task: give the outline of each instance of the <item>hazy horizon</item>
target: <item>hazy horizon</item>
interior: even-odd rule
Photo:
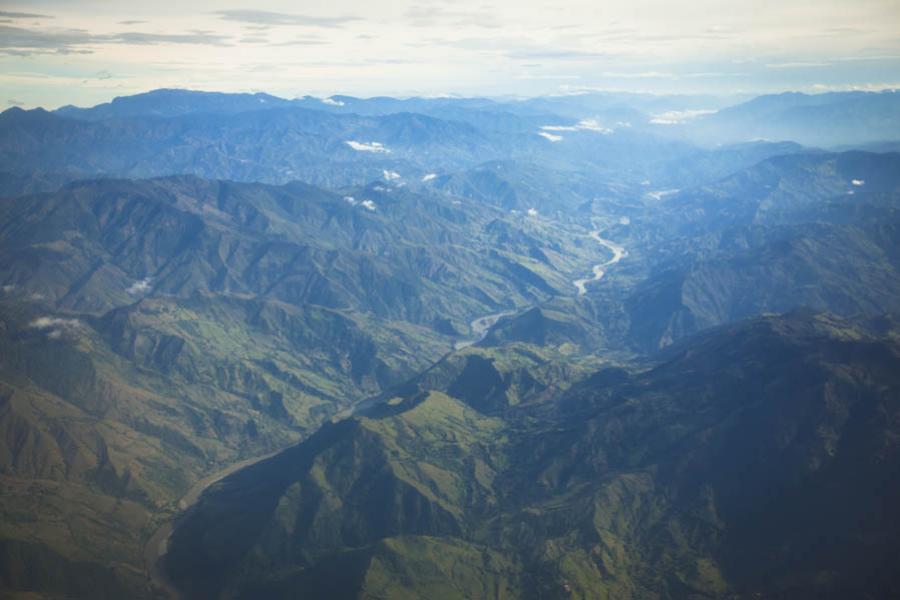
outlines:
[[[791,89],[775,90],[762,94],[723,93],[719,94],[705,94],[650,92],[644,92],[621,89],[604,89],[577,91],[566,93],[481,95],[477,94],[407,94],[389,95],[385,94],[359,95],[337,92],[333,94],[304,94],[292,96],[283,96],[262,90],[245,91],[203,90],[184,87],[167,87],[165,88],[153,88],[115,95],[82,104],[78,104],[63,100],[51,105],[32,105],[17,104],[4,106],[0,112],[15,108],[27,110],[39,108],[49,111],[57,110],[64,107],[91,108],[112,102],[117,99],[150,94],[164,91],[217,94],[263,94],[285,100],[301,100],[305,98],[313,98],[319,100],[328,100],[332,98],[353,98],[359,100],[374,100],[380,98],[390,98],[398,100],[415,99],[438,99],[443,98],[460,100],[481,99],[503,103],[543,98],[557,98],[583,96],[589,94],[600,94],[665,98],[678,98],[717,101],[718,105],[713,107],[697,104],[698,109],[704,107],[719,110],[762,96],[788,94],[798,94],[815,95],[841,92],[898,93],[900,88],[888,88],[865,90],[834,90],[804,91]]]
[[[391,2],[371,4],[342,0],[323,8],[309,3],[267,2],[263,5],[229,2],[213,6],[197,1],[136,6],[130,3],[81,2],[76,4],[52,0],[6,2],[0,12],[0,101],[5,106],[54,108],[66,104],[86,106],[161,87],[230,92],[264,92],[283,97],[347,95],[358,96],[536,96],[595,90],[647,93],[750,96],[785,91],[811,92],[900,88],[900,43],[896,35],[900,4],[887,0],[852,2],[767,1],[748,4],[699,1],[674,5],[657,0],[596,6],[587,2],[544,3],[462,2],[448,8],[434,2]]]
[[[474,99],[478,98],[500,102],[511,102],[542,98],[556,98],[581,96],[589,94],[603,94],[629,96],[641,96],[665,98],[695,98],[699,100],[717,100],[721,105],[718,109],[744,102],[760,96],[788,94],[818,95],[831,93],[852,92],[879,93],[899,93],[900,88],[890,87],[867,89],[825,90],[803,90],[786,88],[758,94],[744,93],[711,93],[707,94],[683,92],[639,91],[624,89],[599,89],[567,92],[524,94],[459,94],[455,93],[433,94],[375,94],[369,95],[338,92],[331,94],[313,94],[281,95],[272,93],[265,90],[235,91],[181,87],[159,87],[118,94],[79,104],[62,99],[54,104],[44,105],[6,104],[0,112],[13,108],[32,109],[39,108],[51,111],[70,106],[81,108],[90,108],[111,102],[118,98],[143,95],[164,91],[173,91],[193,93],[232,94],[263,94],[286,100],[299,100],[305,98],[313,98],[325,101],[332,98],[347,97],[362,100],[373,100],[381,97],[401,100],[417,98],[424,99]]]

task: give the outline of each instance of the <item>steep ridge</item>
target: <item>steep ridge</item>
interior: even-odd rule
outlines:
[[[51,594],[81,589],[80,572],[106,582],[96,597],[150,596],[158,592],[144,576],[146,540],[179,510],[178,500],[205,475],[303,439],[331,417],[423,371],[470,334],[469,323],[485,312],[537,302],[567,285],[570,269],[586,260],[584,248],[567,242],[564,225],[500,213],[474,202],[413,192],[383,182],[334,194],[298,183],[277,187],[180,177],[147,181],[100,180],[72,184],[55,193],[13,199],[0,204],[0,323],[2,406],[0,452],[6,519],[1,535],[8,560],[0,561],[3,586]],[[538,260],[530,255],[538,240],[552,240]]]
[[[0,446],[6,517],[0,536],[11,554],[0,566],[4,585],[48,593],[76,593],[88,573],[110,583],[93,597],[148,597],[141,547],[157,525],[181,510],[177,500],[202,476],[244,458],[281,448],[304,437],[330,415],[390,383],[403,380],[435,359],[442,350],[415,342],[402,351],[407,333],[391,340],[390,328],[369,325],[325,310],[301,310],[283,305],[212,297],[180,302],[147,299],[97,319],[50,316],[46,311],[14,304],[2,304]]]
[[[139,182],[103,181],[74,184],[50,196],[34,196],[1,206],[4,285],[13,286],[15,295],[39,294],[59,308],[99,313],[151,292],[184,297],[197,293],[257,294],[288,303],[312,303],[336,309],[348,308],[424,324],[439,318],[457,320],[462,331],[473,313],[543,298],[565,285],[565,273],[584,251],[580,246],[564,243],[565,235],[554,223],[501,215],[478,205],[377,185],[348,191],[346,197],[296,183],[280,187],[205,181],[192,178],[172,178]],[[492,229],[502,223],[506,229],[534,240],[523,247],[516,237],[498,240]],[[540,261],[530,256],[538,239],[548,240]]]
[[[313,439],[215,485],[176,532],[167,565],[177,582],[198,598],[221,595],[286,597],[297,588],[341,598],[386,593],[426,594],[429,578],[405,578],[414,567],[441,574],[445,597],[465,597],[467,590],[490,590],[486,596],[547,597],[686,597],[728,593],[830,597],[897,590],[895,536],[883,534],[900,526],[885,509],[898,499],[896,425],[900,356],[895,334],[876,333],[830,317],[798,314],[783,318],[767,318],[715,331],[684,346],[654,370],[611,377],[607,368],[557,398],[501,417],[489,417],[436,390],[387,404],[381,412],[349,419],[322,430]],[[811,526],[780,527],[792,519]]]

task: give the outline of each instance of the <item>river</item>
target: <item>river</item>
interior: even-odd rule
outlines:
[[[454,349],[459,350],[477,343],[485,338],[490,328],[502,318],[506,316],[511,316],[518,312],[514,310],[508,310],[479,317],[471,321],[470,325],[471,335],[469,339],[458,341],[454,344]]]
[[[613,255],[610,259],[604,262],[594,265],[592,269],[592,276],[587,278],[579,279],[573,281],[574,286],[577,288],[579,296],[585,295],[587,291],[587,284],[598,281],[602,278],[609,267],[621,261],[628,254],[625,248],[609,240],[602,238],[600,229],[596,229],[590,233],[590,236],[600,244],[612,251]]]

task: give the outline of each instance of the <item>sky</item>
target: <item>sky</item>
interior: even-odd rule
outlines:
[[[689,94],[744,95],[791,91],[900,88],[900,0],[513,0],[438,2],[427,0],[332,0],[325,2],[270,0],[230,0],[223,2],[151,0],[128,2],[113,0],[0,0],[0,111],[12,106],[53,108],[67,104],[89,106],[121,96],[163,87],[219,91],[262,91],[288,98],[303,96],[443,95],[528,96],[602,90]]]

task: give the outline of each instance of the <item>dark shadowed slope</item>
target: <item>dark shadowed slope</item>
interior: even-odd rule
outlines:
[[[900,352],[894,333],[877,333],[828,317],[797,314],[784,318],[765,318],[713,332],[686,345],[650,372],[612,376],[605,370],[551,401],[493,418],[438,390],[411,395],[380,416],[355,417],[323,429],[309,441],[215,485],[176,532],[167,566],[175,579],[197,598],[236,593],[238,597],[392,596],[489,597],[702,597],[728,594],[833,598],[898,591],[896,542],[899,524],[891,508],[899,500],[897,432]]]

